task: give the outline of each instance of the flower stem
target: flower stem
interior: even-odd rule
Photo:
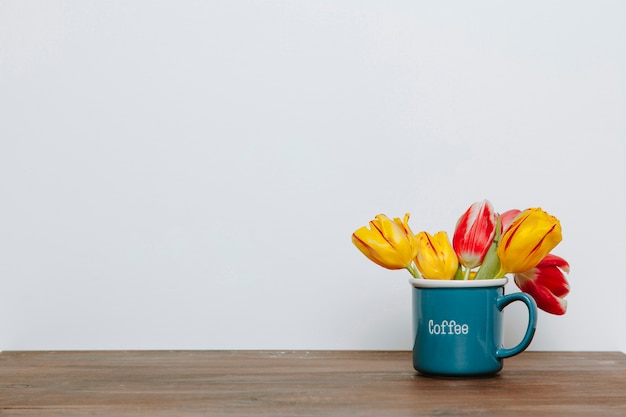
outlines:
[[[463,279],[468,281],[469,277],[471,270],[470,268],[466,267],[464,272],[464,276]]]
[[[417,279],[421,279],[422,278],[420,274],[415,265],[411,263],[412,264],[407,265],[406,269],[410,272],[413,277]]]

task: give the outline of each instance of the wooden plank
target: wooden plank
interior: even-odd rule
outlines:
[[[626,415],[626,355],[618,352],[527,352],[505,360],[504,370],[495,377],[475,379],[437,379],[417,375],[412,369],[410,352],[324,351],[73,351],[69,352],[4,352],[0,354],[0,416],[254,416],[454,416],[622,416]]]

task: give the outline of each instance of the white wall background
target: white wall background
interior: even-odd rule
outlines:
[[[387,271],[369,262],[351,245],[350,234],[380,212],[396,217],[410,211],[413,230],[452,231],[459,215],[474,201],[490,198],[498,211],[539,205],[562,220],[564,240],[555,252],[572,263],[570,308],[564,317],[541,314],[532,350],[626,350],[625,220],[626,58],[626,3],[618,1],[431,2],[339,0],[190,1],[0,1],[0,349],[410,349],[410,290],[406,271]],[[525,311],[512,305],[507,320],[507,340],[513,344]]]

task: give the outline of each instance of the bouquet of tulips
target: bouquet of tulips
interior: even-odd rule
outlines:
[[[550,253],[562,239],[560,221],[540,208],[530,208],[522,211],[515,209],[498,214],[488,199],[471,205],[458,221],[451,242],[445,230],[432,235],[424,231],[414,234],[408,224],[409,212],[402,219],[396,218],[392,220],[383,214],[377,215],[369,224],[356,230],[352,235],[352,242],[370,260],[387,269],[406,269],[417,279],[461,280],[502,278],[507,274],[513,274],[516,285],[534,298],[539,308],[552,314],[563,315],[567,310],[567,301],[564,297],[569,293],[569,285],[565,275],[569,270],[569,264],[565,259]]]

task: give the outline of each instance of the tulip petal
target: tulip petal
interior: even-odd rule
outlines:
[[[516,274],[515,281],[519,288],[533,297],[537,304],[537,307],[549,313],[557,315],[564,315],[567,309],[567,300],[557,296],[551,292],[548,288],[532,280],[529,280],[518,282],[518,276],[521,274]]]
[[[510,225],[511,225],[514,220],[521,212],[521,210],[517,209],[513,209],[505,212],[500,215],[502,231],[506,231]]]
[[[569,294],[570,288],[569,284],[564,276],[564,272],[569,274],[569,264],[563,258],[550,254],[536,266],[535,270],[539,271],[538,276],[538,281],[557,297],[563,297]]]
[[[566,273],[569,273],[570,269],[569,263],[564,259],[556,255],[548,254],[537,266],[538,268],[547,267],[556,267],[560,269]]]
[[[563,258],[549,254],[534,268],[529,271],[522,273],[515,274],[514,280],[517,286],[523,291],[533,296],[539,308],[547,312],[554,314],[561,315],[565,313],[567,308],[567,301],[563,298],[569,293],[570,287],[564,273],[569,271],[569,264]]]

